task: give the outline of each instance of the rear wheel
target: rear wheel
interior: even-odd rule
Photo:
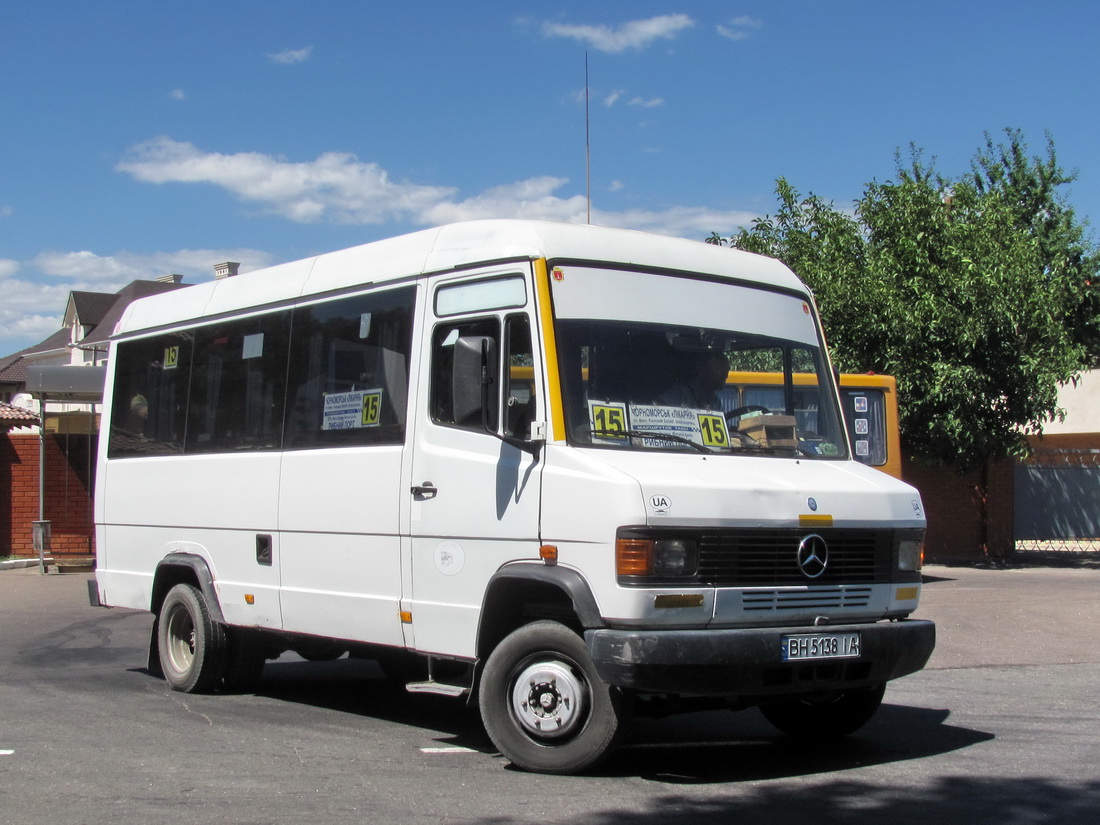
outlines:
[[[582,638],[558,622],[541,621],[523,626],[504,639],[487,660],[481,680],[480,707],[485,729],[501,753],[519,768],[537,772],[569,775],[590,768],[606,757],[617,740],[626,716],[626,701],[620,691],[600,681]]]
[[[827,693],[788,698],[760,705],[760,710],[770,723],[784,733],[797,738],[807,740],[818,740],[839,738],[851,734],[869,721],[881,704],[885,689],[885,683],[868,689]]]
[[[178,584],[169,591],[161,607],[158,617],[158,647],[161,667],[165,678],[174,690],[190,693],[209,691],[219,686],[224,672],[226,643],[224,629],[212,620],[206,600],[199,589],[189,584]]]

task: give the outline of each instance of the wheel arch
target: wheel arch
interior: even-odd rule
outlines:
[[[518,563],[503,567],[495,573],[488,583],[483,600],[478,629],[477,656],[482,662],[508,634],[522,625],[542,619],[557,620],[581,634],[584,630],[603,627],[604,623],[591,589],[582,575],[574,569],[537,563]]]
[[[212,620],[222,625],[226,624],[219,602],[212,573],[206,560],[194,554],[177,552],[165,556],[158,564],[154,573],[150,607],[150,611],[157,616],[169,591],[178,584],[185,583],[192,584],[201,591],[206,601]]]

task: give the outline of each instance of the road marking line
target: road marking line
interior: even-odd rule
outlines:
[[[443,754],[466,753],[479,753],[475,749],[453,746],[451,747],[424,747],[420,748],[422,753],[431,754]]]
[[[13,750],[0,750],[0,756],[9,756],[14,755],[15,751]]]

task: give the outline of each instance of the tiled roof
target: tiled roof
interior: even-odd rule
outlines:
[[[70,301],[82,325],[92,327],[100,324],[104,317],[115,303],[118,298],[118,294],[94,292],[74,291],[70,293]]]
[[[27,381],[27,362],[26,357],[40,352],[62,349],[69,343],[70,334],[69,330],[62,328],[43,341],[9,356],[0,359],[0,383],[7,384],[21,384]]]
[[[24,425],[38,423],[38,416],[34,413],[20,407],[5,403],[0,402],[0,430],[5,430]]]

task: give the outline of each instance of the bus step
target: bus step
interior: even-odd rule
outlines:
[[[430,681],[413,682],[406,685],[406,690],[411,693],[425,693],[449,696],[458,698],[468,695],[470,688],[459,685],[454,685],[428,680]]]

